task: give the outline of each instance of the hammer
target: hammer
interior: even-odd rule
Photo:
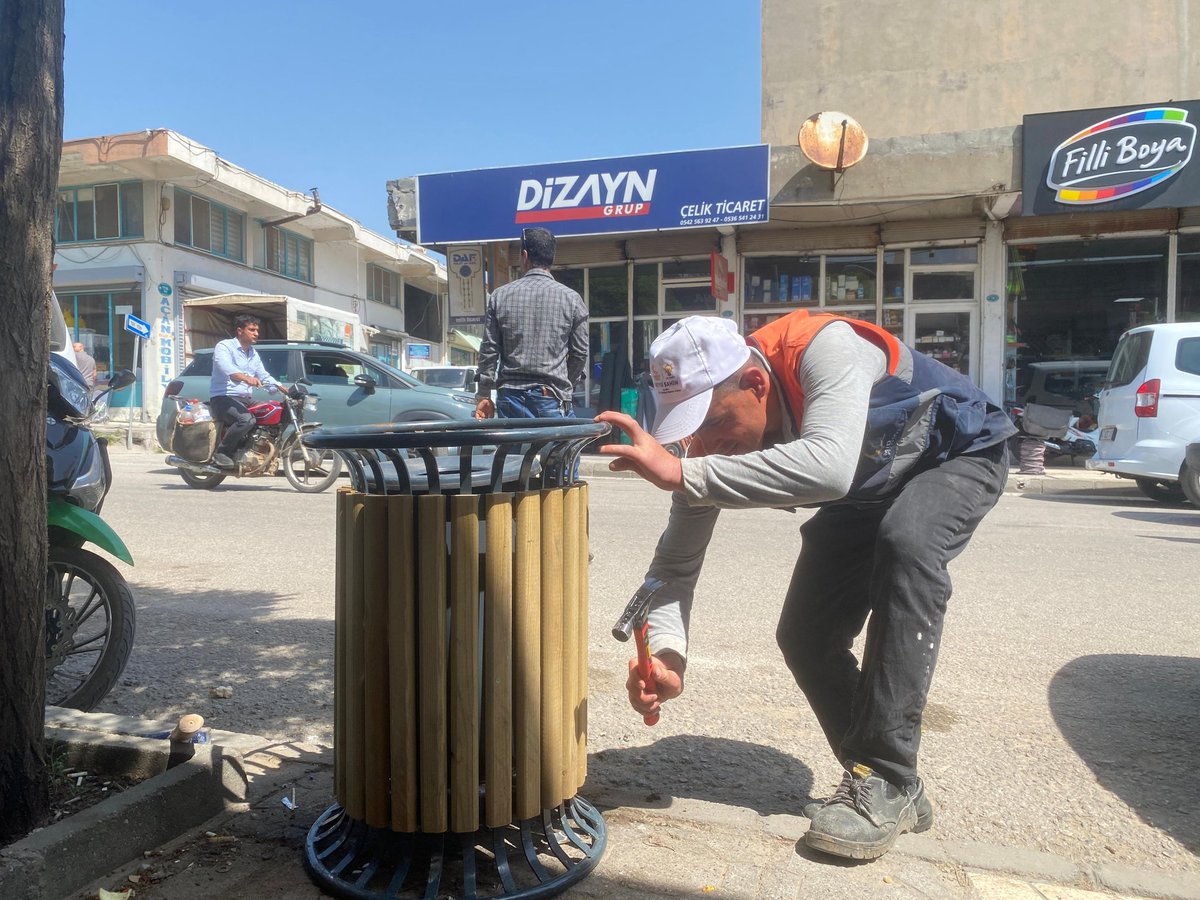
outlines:
[[[635,593],[612,629],[613,638],[621,642],[627,642],[632,634],[635,638],[638,662],[638,673],[648,688],[653,684],[652,671],[648,641],[648,615],[652,598],[665,584],[662,580],[648,578]],[[643,716],[643,721],[648,726],[654,726],[660,718],[657,712]]]

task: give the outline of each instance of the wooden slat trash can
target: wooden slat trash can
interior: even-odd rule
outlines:
[[[323,888],[347,897],[550,897],[590,873],[604,851],[607,830],[598,811],[577,793],[586,778],[588,485],[575,477],[582,447],[609,432],[605,424],[573,419],[526,419],[322,429],[305,439],[311,446],[341,452],[352,480],[336,497],[335,660],[335,802],[312,826],[306,844],[306,864]]]

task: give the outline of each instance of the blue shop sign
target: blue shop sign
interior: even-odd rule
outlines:
[[[519,239],[523,227],[546,227],[557,236],[578,236],[766,222],[768,218],[769,145],[757,145],[417,176],[417,243],[435,245]]]

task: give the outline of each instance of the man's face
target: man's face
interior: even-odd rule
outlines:
[[[245,344],[253,344],[258,340],[260,327],[258,323],[250,323],[237,330],[236,335],[239,341]]]
[[[715,391],[706,417],[695,435],[700,444],[699,448],[689,448],[689,456],[710,455],[739,455],[763,449],[766,426],[766,406],[752,387],[740,386]]]

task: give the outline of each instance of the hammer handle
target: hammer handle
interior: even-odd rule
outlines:
[[[654,683],[648,641],[648,623],[643,623],[640,628],[635,629],[635,635],[639,675],[645,684],[647,691]],[[644,725],[653,726],[659,721],[660,714],[656,712],[643,716]]]

